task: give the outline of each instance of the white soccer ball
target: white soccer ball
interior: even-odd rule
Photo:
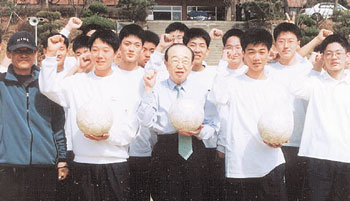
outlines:
[[[78,126],[82,133],[89,135],[97,136],[101,136],[105,133],[109,132],[112,126],[113,122],[113,115],[110,108],[107,105],[109,104],[98,103],[100,102],[91,101],[91,102],[80,107],[77,113],[76,117],[76,121]]]
[[[186,131],[192,131],[196,130],[200,127],[204,120],[204,110],[201,104],[190,99],[184,99],[180,98],[182,99],[177,99],[172,105],[170,108],[169,112],[169,116],[171,124],[179,131],[179,130]]]
[[[272,144],[279,144],[286,143],[290,138],[293,132],[294,124],[293,114],[292,110],[287,107],[285,108],[275,108],[270,110],[263,113],[259,120],[258,124],[258,128],[260,135],[264,141],[268,142]]]

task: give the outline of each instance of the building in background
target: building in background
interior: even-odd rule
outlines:
[[[204,20],[225,20],[225,8],[223,0],[200,0],[202,1],[194,0],[156,0],[156,5],[151,10],[149,15],[148,20]]]

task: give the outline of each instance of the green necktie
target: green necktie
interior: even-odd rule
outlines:
[[[185,135],[178,134],[178,152],[180,156],[181,156],[186,160],[190,157],[193,152],[192,147],[192,137],[188,136],[183,136]],[[183,98],[183,95],[184,91],[182,86],[180,85],[176,85],[175,88],[177,91],[177,98]]]

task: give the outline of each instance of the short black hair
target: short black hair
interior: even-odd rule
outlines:
[[[189,28],[185,33],[183,39],[184,44],[187,45],[190,40],[194,38],[203,38],[205,40],[207,47],[208,48],[210,44],[211,40],[211,39],[208,32],[201,28]]]
[[[242,37],[241,42],[242,48],[244,52],[245,50],[249,44],[255,45],[262,44],[266,46],[269,51],[272,45],[272,35],[267,30],[260,28],[251,28],[246,31]]]
[[[51,33],[45,38],[47,39],[43,40],[42,44],[44,49],[46,49],[48,45],[48,39],[53,36],[57,35],[61,35],[64,39],[64,43],[67,49],[68,49],[69,45],[69,42],[67,37],[60,33]]]
[[[145,31],[144,32],[144,42],[148,42],[152,43],[156,46],[158,45],[160,40],[159,36],[155,33],[151,31],[147,30]]]
[[[119,34],[120,42],[126,37],[130,36],[131,35],[138,37],[142,42],[143,45],[144,41],[144,31],[139,25],[135,24],[130,24],[125,26],[121,29],[121,30]]]
[[[180,31],[184,32],[185,33],[189,28],[184,24],[180,22],[175,22],[170,24],[169,24],[165,30],[165,33],[169,34],[170,33],[177,30]]]
[[[349,50],[349,44],[345,37],[342,36],[338,34],[334,34],[327,37],[326,37],[320,45],[320,52],[323,54],[327,46],[331,43],[339,43],[345,50],[347,53]]]
[[[72,46],[73,52],[75,52],[79,49],[84,47],[89,48],[89,38],[91,37],[84,35],[86,34],[80,34],[82,35],[78,35],[73,41],[73,45]]]
[[[120,44],[120,42],[119,38],[117,34],[111,30],[105,30],[101,29],[103,30],[98,30],[92,34],[90,38],[88,44],[89,44],[89,48],[91,51],[92,46],[96,39],[100,39],[102,41],[106,43],[112,47],[115,53],[118,49]]]
[[[175,43],[173,44],[166,50],[164,55],[165,61],[168,61],[168,53],[171,48],[175,46],[183,46],[190,50],[191,54],[192,54],[191,61],[195,60],[194,59],[194,54],[192,50],[188,47],[185,45],[181,43]]]
[[[223,45],[224,46],[225,46],[228,39],[233,36],[237,37],[241,40],[242,35],[243,37],[244,32],[242,30],[234,28],[233,28],[229,30],[223,35],[222,39]]]
[[[321,45],[317,45],[314,49],[313,51],[316,52],[321,52]]]
[[[276,27],[273,32],[274,40],[276,41],[279,35],[283,32],[290,32],[294,34],[297,38],[297,40],[300,40],[302,36],[301,37],[301,32],[300,28],[296,25],[292,23],[283,22],[276,26]]]

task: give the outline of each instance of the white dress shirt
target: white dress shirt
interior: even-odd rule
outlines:
[[[110,76],[102,77],[96,76],[94,71],[87,73],[79,73],[61,80],[57,79],[57,74],[56,70],[57,64],[56,57],[47,58],[43,61],[39,79],[39,83],[40,91],[50,99],[64,107],[68,107],[74,114],[82,106],[92,101],[98,104],[103,104],[110,108],[113,114],[113,124],[107,140],[99,141],[91,140],[85,137],[83,133],[78,128],[76,124],[72,125],[72,139],[73,151],[75,154],[74,162],[94,164],[103,164],[123,162],[128,158],[128,146],[137,134],[139,128],[139,124],[136,117],[136,111],[140,102],[141,95],[137,92],[142,91],[143,82],[136,83],[126,76],[117,68],[113,68],[113,72]]]
[[[139,108],[138,111],[138,117],[142,125],[150,128],[151,134],[164,135],[177,133],[176,129],[172,125],[169,118],[169,110],[173,102],[175,102],[177,98],[177,92],[175,88],[176,84],[172,81],[169,78],[160,82],[158,82],[151,93],[145,93]],[[184,90],[184,94],[183,98],[191,99],[195,101],[204,108],[205,114],[204,123],[203,121],[204,126],[201,131],[197,138],[201,140],[210,138],[218,131],[219,127],[219,120],[217,115],[217,111],[215,105],[207,100],[207,96],[208,92],[207,90],[191,80],[187,79],[182,85]]]
[[[350,112],[350,73],[345,71],[346,77],[341,80],[335,80],[326,72],[325,72],[318,76],[312,76],[297,80],[291,84],[292,92],[298,97],[309,101],[301,143],[298,155],[307,157],[341,162],[350,163]]]
[[[240,76],[230,76],[230,79],[226,79],[226,87],[216,88],[212,91],[216,98],[217,104],[221,104],[226,111],[227,116],[224,119],[226,128],[221,130],[224,134],[219,136],[219,142],[224,136],[225,156],[225,173],[227,178],[247,178],[262,177],[266,175],[276,167],[285,162],[283,154],[280,148],[273,148],[265,144],[261,138],[257,128],[258,122],[262,114],[275,108],[276,103],[283,104],[287,107],[291,107],[289,98],[286,90],[272,79],[268,78],[265,80],[255,80],[244,74]]]

